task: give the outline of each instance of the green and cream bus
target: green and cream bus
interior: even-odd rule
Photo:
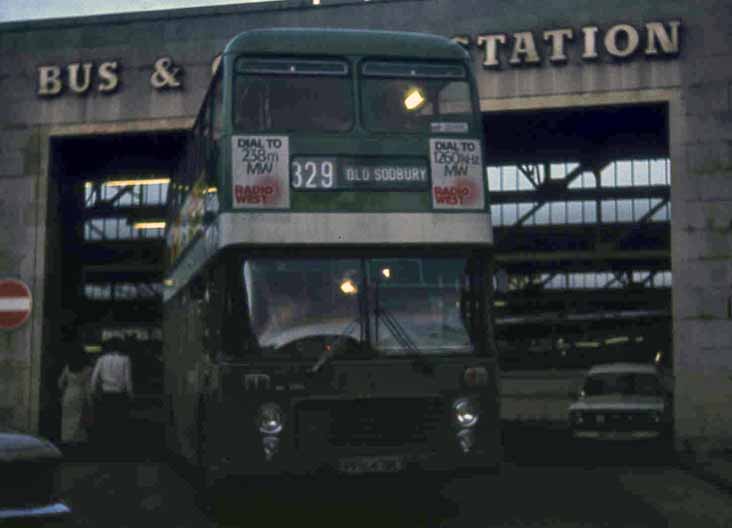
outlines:
[[[247,31],[232,39],[223,52],[171,188],[171,210],[166,235],[170,263],[164,296],[165,385],[169,400],[168,446],[204,471],[208,480],[224,476],[315,472],[321,470],[354,474],[421,469],[496,468],[500,461],[498,374],[492,327],[492,237],[483,160],[482,121],[468,53],[446,38],[422,34],[357,30],[275,29]]]

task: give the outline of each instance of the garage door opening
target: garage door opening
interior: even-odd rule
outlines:
[[[51,175],[49,186],[48,238],[44,341],[46,345],[43,359],[41,432],[52,439],[60,439],[62,413],[61,398],[56,381],[64,366],[77,353],[82,352],[91,365],[101,351],[102,340],[117,336],[127,341],[133,365],[133,382],[140,407],[158,405],[162,390],[161,340],[161,297],[164,243],[163,238],[168,183],[173,163],[183,148],[183,136],[180,132],[53,139],[51,147]]]
[[[504,385],[504,417],[558,422],[566,419],[569,390],[584,370],[599,363],[632,361],[656,364],[670,371],[672,362],[670,224],[670,171],[667,104],[484,113],[487,147],[487,173],[497,253],[497,288],[495,308],[501,367],[507,380],[536,375],[545,381],[536,396],[510,383]]]

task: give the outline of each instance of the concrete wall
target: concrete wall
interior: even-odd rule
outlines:
[[[729,48],[732,17],[732,5],[721,2],[719,11],[707,10],[689,24],[688,50],[695,54],[686,63],[682,78],[679,122],[671,137],[675,139],[672,160],[676,167],[672,174],[672,262],[674,277],[673,303],[676,392],[676,425],[681,442],[688,442],[698,449],[716,449],[732,445],[732,315],[730,311],[732,240],[732,120],[730,96],[732,81],[732,53]]]
[[[672,176],[672,258],[677,430],[680,440],[711,448],[729,445],[732,433],[732,327],[729,308],[732,278],[732,108],[731,34],[732,6],[728,1],[614,1],[570,0],[550,3],[538,0],[414,0],[366,3],[334,2],[310,8],[304,1],[175,11],[167,13],[0,25],[0,245],[0,276],[20,277],[31,286],[36,300],[33,320],[17,331],[0,333],[0,422],[33,431],[37,426],[40,352],[51,343],[42,343],[42,313],[45,270],[46,189],[49,170],[49,138],[65,134],[93,134],[183,126],[193,115],[209,77],[211,60],[230,37],[247,28],[279,26],[317,26],[409,30],[468,36],[478,71],[482,103],[485,111],[663,101],[669,105]],[[594,24],[601,33],[622,22],[642,29],[646,22],[681,20],[681,49],[677,58],[646,58],[641,51],[626,59],[615,59],[601,49],[597,61],[582,61],[579,43],[580,28]],[[119,91],[107,95],[94,90],[83,96],[68,92],[50,99],[36,96],[39,65],[66,65],[83,61],[118,61]],[[532,30],[541,59],[538,65],[507,66],[509,49],[500,52],[503,68],[483,70],[483,54],[476,46],[476,36],[520,32]],[[568,48],[566,65],[551,64],[542,31],[572,27],[577,38]],[[150,81],[157,59],[168,56],[183,70],[182,89],[155,90]]]

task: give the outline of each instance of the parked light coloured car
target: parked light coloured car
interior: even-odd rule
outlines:
[[[578,394],[570,395],[577,399],[569,406],[569,422],[572,435],[575,439],[636,441],[662,439],[670,439],[672,434],[672,412],[669,394],[665,388],[659,370],[652,364],[615,363],[595,366],[588,371]]]
[[[61,453],[51,442],[35,436],[7,430],[0,429],[0,495],[0,525],[29,527],[50,521],[63,521],[71,512],[70,508],[56,497],[56,472],[62,457]]]

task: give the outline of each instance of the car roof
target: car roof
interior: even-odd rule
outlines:
[[[657,374],[658,371],[655,365],[642,363],[610,363],[608,364],[596,365],[589,370],[587,374],[589,375],[615,373],[640,373]]]
[[[61,458],[61,453],[52,443],[42,438],[27,434],[21,433],[6,429],[0,429],[0,463],[34,460],[49,459],[57,459]]]

